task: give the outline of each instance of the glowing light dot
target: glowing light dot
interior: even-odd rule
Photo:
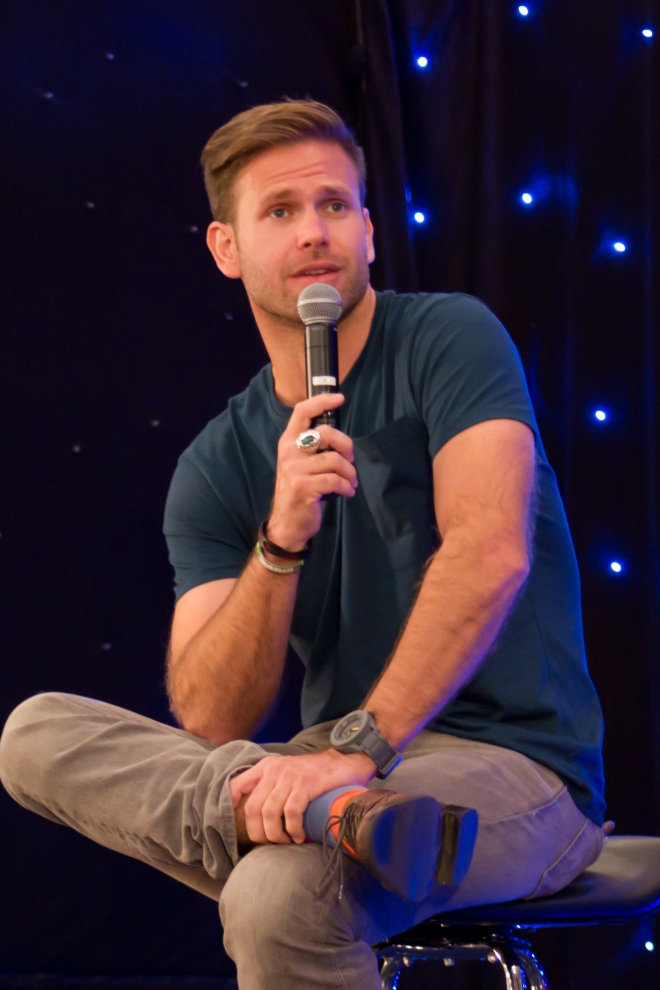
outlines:
[[[192,225],[188,228],[191,233],[197,233],[199,228],[198,227],[197,225]]]
[[[44,98],[48,100],[52,99],[54,95],[54,93],[49,91],[43,94]]]
[[[526,17],[530,14],[529,8],[525,5],[520,5],[518,8],[518,12],[520,16],[525,17]]]
[[[75,453],[80,453],[81,451],[81,446],[77,444],[76,444],[72,447],[72,451]]]
[[[617,561],[612,561],[610,564],[610,569],[615,573],[621,573],[622,569],[621,563]]]
[[[428,58],[425,56],[419,56],[416,61],[418,67],[422,68],[426,68],[428,65]]]
[[[654,944],[652,941],[649,941],[645,942],[645,947],[649,952],[653,952],[654,950]]]
[[[612,246],[615,251],[619,253],[622,253],[626,251],[626,243],[619,241],[614,242]]]
[[[154,428],[155,428],[159,427],[160,423],[161,422],[157,419],[153,419],[150,421],[150,425]]]
[[[420,224],[424,223],[426,218],[424,213],[418,211],[414,213],[413,217],[416,223]]]
[[[533,202],[534,198],[532,194],[528,192],[524,192],[521,196],[521,200],[524,204],[529,205]]]
[[[607,414],[604,410],[600,409],[595,411],[594,415],[595,419],[599,421],[599,422],[603,422],[607,420]]]
[[[107,60],[112,61],[115,57],[114,53],[110,52],[106,52],[105,56]]]
[[[642,30],[642,35],[646,38],[652,38],[654,35],[653,29],[647,28]],[[647,947],[649,943],[647,943]],[[651,950],[648,951],[652,951],[652,948]]]
[[[95,203],[91,201],[87,201],[85,204],[86,208],[91,210],[95,208]]]

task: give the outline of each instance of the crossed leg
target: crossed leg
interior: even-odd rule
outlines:
[[[561,888],[597,857],[602,845],[602,831],[579,812],[562,782],[551,772],[514,751],[424,730],[409,746],[401,763],[386,781],[372,781],[371,786],[432,795],[442,802],[477,808],[480,826],[472,867],[464,881],[455,887],[436,887],[425,901],[414,905],[384,890],[358,863],[344,857],[344,895],[339,899],[339,877],[328,876],[321,846],[260,846],[241,857],[237,846],[234,813],[228,786],[230,778],[268,754],[303,752],[327,746],[332,724],[311,727],[286,744],[259,745],[241,740],[219,747],[186,732],[95,700],[62,694],[42,694],[23,703],[10,716],[0,742],[0,777],[9,793],[22,805],[56,822],[69,825],[98,843],[146,862],[219,901],[227,950],[237,964],[240,990],[378,990],[380,983],[370,945],[445,909],[549,893]]]

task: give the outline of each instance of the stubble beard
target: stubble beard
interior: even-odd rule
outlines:
[[[297,311],[298,296],[286,291],[285,287],[280,288],[280,283],[261,270],[253,268],[243,257],[241,261],[242,279],[250,301],[266,313],[284,328],[300,333],[303,326]],[[363,299],[369,285],[369,266],[365,256],[361,256],[353,268],[343,267],[345,279],[342,289],[342,313],[341,322],[343,322]]]

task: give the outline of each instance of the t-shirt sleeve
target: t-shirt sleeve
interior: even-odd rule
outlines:
[[[538,437],[538,431],[519,355],[510,337],[500,322],[484,304],[475,298],[457,293],[439,303],[430,298],[428,306],[422,314],[412,354],[412,380],[415,384],[417,404],[429,432],[429,451],[431,458],[456,434],[480,422],[503,418],[518,420],[528,425]]]
[[[171,563],[175,572],[175,596],[176,600],[193,587],[214,580],[239,576],[250,553],[251,546],[236,517],[231,515],[201,466],[184,453],[179,459],[171,482],[165,507],[164,528]]]

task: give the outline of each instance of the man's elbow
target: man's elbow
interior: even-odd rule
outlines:
[[[232,718],[226,712],[221,716],[217,709],[217,705],[210,705],[200,692],[182,690],[180,684],[178,692],[168,677],[168,692],[171,711],[181,728],[191,734],[206,740],[217,747],[233,741],[248,738],[254,726],[250,723]]]
[[[179,706],[174,713],[181,727],[187,732],[206,740],[216,746],[220,746],[238,739],[247,738],[246,734],[241,732],[238,726],[227,724],[222,724],[215,713],[207,711],[198,706],[190,705],[182,710]]]
[[[166,687],[170,710],[181,728],[192,734],[215,742],[211,737],[213,728],[200,710],[199,700],[196,696],[188,679],[183,675],[181,662],[184,650],[175,658],[170,644],[167,660]]]
[[[531,564],[527,549],[513,546],[500,549],[491,563],[490,571],[495,577],[497,586],[501,593],[508,594],[515,596],[523,587],[529,576]]]

